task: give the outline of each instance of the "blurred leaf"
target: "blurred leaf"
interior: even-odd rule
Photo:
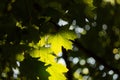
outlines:
[[[88,18],[92,18],[93,19],[95,15],[95,13],[93,12],[95,8],[95,6],[93,4],[93,0],[86,0],[88,1],[85,0],[84,1],[86,5],[85,14],[86,14]]]
[[[20,53],[22,54],[17,54],[16,56],[16,60],[19,61],[23,61],[24,59],[24,53]]]
[[[38,77],[40,80],[48,80],[48,78],[50,75],[46,70],[48,66],[45,66],[45,63],[37,60],[39,59],[37,58],[33,58],[29,56],[27,56],[20,64],[20,69],[21,75],[27,77],[28,80],[37,80]]]

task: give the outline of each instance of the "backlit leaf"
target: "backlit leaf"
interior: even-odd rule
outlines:
[[[60,64],[58,64],[55,60],[56,57],[51,54],[51,52],[50,48],[47,48],[43,47],[41,48],[39,49],[41,50],[35,49],[37,50],[33,50],[33,52],[31,52],[30,56],[31,54],[31,56],[36,58],[40,57],[40,59],[39,60],[46,63],[44,64],[47,65],[52,65],[50,66],[46,69],[47,73],[48,71],[50,75],[49,80],[66,80],[66,78],[64,74],[62,74],[68,71],[68,70],[64,65]]]
[[[54,57],[51,53],[50,55],[51,51],[50,48],[47,48],[43,47],[38,50],[38,49],[32,51],[30,55],[33,57],[37,58],[40,57],[40,59],[39,60],[46,63],[46,64],[50,64],[50,63],[55,61],[55,55]]]
[[[61,48],[62,46],[67,49],[72,49],[72,42],[68,41],[71,40],[73,40],[77,37],[74,33],[69,31],[67,32],[63,31],[65,32],[61,31],[63,32],[56,33],[58,34],[50,35],[48,39],[48,43],[52,44],[51,45],[52,52],[53,50],[56,55],[60,52],[61,52]]]
[[[42,47],[43,45],[44,47],[47,42],[48,35],[44,35],[46,36],[42,36],[40,42],[39,40],[38,45]]]
[[[68,69],[66,67],[61,64],[56,63],[52,63],[52,66],[48,67],[47,70],[50,74],[51,76],[50,75],[49,80],[66,80],[66,78],[64,74],[62,74],[68,71]]]

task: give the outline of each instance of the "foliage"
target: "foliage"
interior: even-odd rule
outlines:
[[[44,66],[44,63],[37,60],[37,58],[33,58],[28,56],[29,57],[27,57],[21,62],[20,69],[21,74],[26,77],[27,80],[31,79],[34,80],[40,79],[41,80],[47,80],[49,75],[49,74],[46,70],[46,68],[49,66]],[[30,70],[30,71],[29,72],[29,70]],[[26,75],[26,73],[27,73],[27,74]]]
[[[0,80],[89,80],[120,80],[120,70],[119,72],[120,67],[119,63],[120,59],[120,16],[120,0],[63,0],[65,1],[59,0],[0,0],[0,76]],[[66,65],[61,64],[60,61],[62,58]]]

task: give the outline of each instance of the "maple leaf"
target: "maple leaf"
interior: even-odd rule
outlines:
[[[66,80],[66,78],[64,74],[65,73],[69,70],[64,66],[64,65],[56,63],[57,62],[52,63],[52,65],[45,70],[48,71],[50,75],[49,78],[49,80]]]
[[[36,49],[31,52],[30,55],[35,58],[38,58],[39,56],[39,60],[46,63],[47,64],[52,64],[50,63],[55,61],[55,56],[52,55],[51,52],[50,48],[41,47],[40,49]]]
[[[48,71],[50,75],[49,78],[49,80],[66,80],[66,78],[64,74],[65,73],[69,70],[64,66],[65,65],[59,64],[55,61],[55,58],[58,56],[55,56],[52,54],[53,52],[57,55],[58,55],[59,52],[62,52],[62,46],[67,49],[72,49],[72,42],[69,40],[73,40],[78,37],[76,35],[74,32],[70,31],[63,31],[65,30],[58,32],[55,34],[50,34],[46,36],[41,37],[41,39],[38,43],[37,45],[41,48],[33,50],[30,54],[31,56],[36,58],[40,57],[40,59],[39,60],[46,63],[44,64],[46,65],[50,65],[48,64],[52,65],[50,66],[46,69],[47,73]],[[50,46],[49,47],[45,47],[46,44],[50,44]]]
[[[52,44],[51,45],[51,49],[56,55],[60,52],[62,52],[61,49],[62,51],[62,46],[68,50],[68,49],[72,49],[72,42],[68,40],[73,40],[78,37],[76,35],[74,32],[70,31],[62,31],[60,32],[59,32],[55,34],[49,36],[48,39],[48,43]]]
[[[56,57],[51,54],[51,52],[50,48],[41,47],[38,51],[38,49],[33,50],[30,54],[32,57],[37,58],[39,57],[39,61],[45,62],[45,66],[50,65],[46,70],[50,75],[49,78],[49,80],[66,80],[66,78],[64,74],[62,74],[68,71],[68,70],[64,65],[60,64],[58,64],[55,60]]]

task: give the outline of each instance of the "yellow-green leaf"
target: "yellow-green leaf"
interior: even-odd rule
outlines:
[[[52,66],[48,67],[47,70],[51,76],[50,75],[49,80],[66,80],[66,78],[64,74],[62,74],[68,71],[68,70],[64,65],[56,63],[52,63]]]
[[[33,57],[37,58],[40,57],[40,59],[39,60],[46,63],[47,64],[52,64],[50,63],[55,61],[55,55],[54,57],[51,53],[50,55],[51,51],[50,48],[41,47],[38,51],[38,49],[33,50],[30,55]]]
[[[23,61],[24,59],[24,53],[20,53],[22,54],[16,54],[16,60],[19,61]]]
[[[65,32],[61,31],[63,32],[56,33],[58,34],[50,35],[48,39],[48,43],[52,44],[51,45],[52,52],[53,51],[56,55],[60,52],[61,52],[62,49],[61,48],[62,46],[67,49],[72,49],[72,42],[68,40],[73,40],[77,37],[76,34],[72,33],[74,32],[66,31],[68,32],[64,31]]]
[[[46,35],[44,37],[43,35],[37,45],[40,45],[38,46],[42,47],[47,44],[47,38],[50,36]]]
[[[50,48],[48,48],[42,47],[42,49],[41,47],[39,51],[38,49],[32,51],[30,55],[35,58],[41,57],[40,58],[39,60],[46,63],[45,65],[50,65],[48,64],[52,65],[50,66],[46,69],[47,73],[48,71],[50,75],[49,77],[49,80],[66,80],[66,78],[64,74],[62,74],[68,71],[68,70],[64,65],[60,64],[58,64],[55,60],[56,57],[51,54],[51,52]]]

